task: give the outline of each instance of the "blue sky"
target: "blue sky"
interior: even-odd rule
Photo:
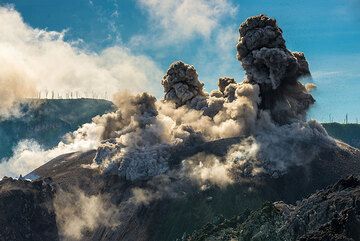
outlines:
[[[0,0],[1,4],[13,4],[15,8],[22,16],[25,21],[30,27],[62,32],[66,28],[65,41],[73,42],[90,52],[99,52],[109,47],[120,45],[130,49],[133,53],[147,56],[153,60],[164,73],[171,62],[181,60],[194,65],[198,72],[208,91],[216,87],[218,77],[225,75],[235,77],[238,82],[242,80],[244,73],[236,57],[235,47],[239,25],[249,16],[264,13],[277,19],[278,23],[283,30],[288,48],[294,51],[302,51],[308,59],[313,76],[313,81],[318,87],[313,93],[317,102],[308,116],[323,121],[329,121],[329,114],[337,121],[342,122],[348,112],[350,121],[355,121],[360,115],[360,0],[300,0],[296,1],[264,0],[227,0],[212,1],[166,0],[53,0],[10,1]],[[175,9],[179,5],[182,9]]]

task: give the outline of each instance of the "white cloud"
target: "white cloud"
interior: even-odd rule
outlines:
[[[202,47],[195,52],[194,57],[192,64],[196,66],[202,80],[207,84],[211,84],[215,85],[217,83],[217,79],[222,76],[228,76],[236,78],[236,81],[241,82],[239,81],[243,80],[238,78],[243,76],[242,71],[240,64],[236,58],[236,46],[238,39],[239,35],[237,26],[231,25],[232,26],[227,26],[220,29],[216,30],[213,36],[202,44]],[[210,87],[214,88],[217,86],[212,86]]]
[[[138,0],[139,5],[148,12],[155,28],[155,32],[161,32],[156,36],[159,47],[160,45],[179,42],[190,39],[196,36],[208,38],[220,23],[226,16],[233,16],[238,8],[226,0]],[[144,43],[147,37],[143,36],[136,36],[131,40],[136,43]]]
[[[103,133],[104,127],[101,123],[97,123],[94,117],[94,122],[85,124],[80,128],[69,135],[66,142],[61,142],[54,148],[47,150],[43,148],[40,144],[33,140],[21,140],[13,150],[14,154],[11,158],[0,160],[0,179],[5,176],[12,177],[18,177],[20,174],[25,175],[54,158],[62,154],[96,149],[101,140],[101,134]]]
[[[19,13],[14,9],[7,7],[0,7],[0,111],[0,115],[6,115],[17,100],[28,97],[35,97],[38,90],[47,90],[60,92],[65,96],[65,92],[74,91],[102,94],[106,92],[110,95],[120,90],[139,91],[151,91],[156,94],[161,93],[156,87],[162,76],[162,71],[152,59],[143,55],[134,55],[131,50],[119,45],[105,49],[99,53],[89,52],[83,49],[77,48],[74,44],[63,41],[67,31],[59,32],[35,29],[25,24]]]

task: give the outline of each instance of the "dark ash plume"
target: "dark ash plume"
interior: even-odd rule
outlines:
[[[203,90],[203,85],[198,79],[198,75],[194,67],[194,66],[186,64],[180,61],[177,61],[170,65],[166,75],[163,78],[161,82],[164,88],[165,95],[164,99],[172,101],[176,103],[177,107],[187,104],[190,104],[194,98],[205,97],[205,94]]]
[[[262,101],[259,109],[270,110],[273,119],[280,124],[288,123],[298,119],[304,121],[306,112],[310,106],[315,102],[314,98],[308,93],[306,89],[298,80],[301,77],[310,76],[308,64],[303,53],[297,52],[292,52],[287,49],[282,35],[282,31],[277,25],[276,20],[270,18],[264,15],[259,15],[247,19],[240,27],[240,37],[237,46],[237,58],[241,63],[247,75],[247,82],[255,84],[259,84]]]

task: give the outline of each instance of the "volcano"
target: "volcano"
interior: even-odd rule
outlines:
[[[245,214],[241,222],[257,215],[245,215],[250,210],[261,208],[264,202],[278,202],[268,207],[270,212],[287,208],[295,215],[290,205],[350,175],[360,176],[360,151],[329,136],[323,127],[315,121],[306,121],[306,112],[316,100],[298,79],[311,77],[308,64],[303,53],[293,52],[287,49],[282,33],[275,20],[263,15],[247,18],[240,28],[240,37],[237,45],[238,57],[246,73],[244,80],[240,83],[229,77],[221,77],[218,83],[219,89],[206,94],[194,66],[178,61],[171,64],[161,82],[164,88],[165,98],[159,101],[149,93],[135,95],[119,94],[114,101],[118,108],[115,112],[108,113],[94,120],[93,126],[101,126],[101,143],[96,150],[63,154],[17,180],[6,178],[0,183],[0,228],[0,238],[6,240],[192,240],[212,240],[210,236],[198,238],[198,230],[208,223],[220,224],[238,214]],[[310,198],[301,203],[320,210],[329,206],[326,202],[317,202]],[[333,209],[321,221],[315,218],[317,227],[332,221],[338,209]],[[289,229],[282,237],[276,236],[274,240],[281,240],[283,236],[295,241],[299,236]],[[257,232],[249,232],[243,240],[267,240],[257,238]],[[301,230],[302,237],[315,237],[315,230]],[[357,190],[347,193],[347,197],[359,203]],[[332,190],[335,199],[347,185]],[[231,235],[216,235],[223,240],[231,240]],[[305,219],[303,227],[309,227],[311,219]],[[281,221],[293,225],[293,219],[289,218]],[[353,211],[353,218],[359,221],[359,213]],[[220,227],[213,231],[221,232],[224,228]],[[18,200],[15,205],[8,200]]]

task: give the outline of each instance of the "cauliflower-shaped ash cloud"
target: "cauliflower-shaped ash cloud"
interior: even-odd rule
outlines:
[[[195,97],[200,96],[205,96],[205,93],[203,91],[203,85],[198,79],[198,75],[194,67],[194,66],[186,64],[180,61],[177,61],[170,65],[166,75],[163,78],[161,82],[164,88],[165,96],[164,100],[169,100],[175,102],[177,106],[180,106],[186,104]]]
[[[307,110],[315,101],[298,79],[302,77],[310,76],[308,64],[303,53],[290,51],[286,48],[285,41],[282,35],[282,31],[277,25],[276,20],[270,18],[264,15],[258,15],[247,19],[240,27],[240,37],[237,46],[237,57],[240,61],[246,73],[247,82],[254,84],[259,84],[262,101],[260,109],[270,109],[273,119],[277,122],[282,124],[291,122],[296,119],[304,119]]]
[[[307,110],[314,100],[304,85],[299,82],[297,78],[310,74],[308,64],[303,54],[299,52],[291,52],[286,48],[281,29],[277,26],[276,21],[262,15],[248,18],[241,26],[238,48],[238,57],[247,73],[241,84],[229,77],[223,77],[218,80],[218,89],[206,94],[194,66],[179,61],[172,63],[161,82],[165,93],[164,99],[157,101],[152,95],[145,93],[133,96],[124,93],[117,96],[115,103],[119,108],[116,112],[107,114],[100,118],[104,126],[103,143],[99,146],[94,162],[102,171],[116,173],[121,177],[129,181],[148,180],[161,175],[169,175],[180,166],[178,158],[183,158],[181,171],[185,171],[184,176],[203,184],[212,183],[219,186],[224,186],[234,181],[263,174],[270,175],[284,173],[290,165],[300,165],[312,160],[317,153],[318,146],[313,143],[323,143],[333,145],[332,141],[316,122],[306,122],[304,117]],[[203,146],[213,141],[221,145],[222,154],[214,159],[213,153]],[[197,155],[205,150],[210,152],[203,155]]]
[[[285,41],[282,36],[282,31],[277,25],[275,20],[263,15],[251,17],[241,24],[239,31],[240,37],[237,47],[238,52],[237,56],[240,61],[248,55],[252,51],[263,47],[272,48],[285,48]]]

